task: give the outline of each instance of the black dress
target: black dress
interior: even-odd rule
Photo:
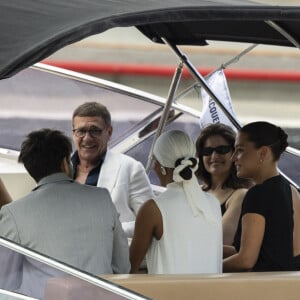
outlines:
[[[241,216],[239,223],[237,232],[234,241],[234,246],[239,252],[242,227],[241,224],[241,218],[248,213],[254,213],[262,215],[265,219],[265,231],[258,259],[252,271],[278,271],[299,270],[297,261],[300,261],[300,257],[293,258],[293,215],[292,194],[290,185],[285,178],[280,175],[270,178],[261,184],[256,185],[249,190],[246,195],[243,202]]]

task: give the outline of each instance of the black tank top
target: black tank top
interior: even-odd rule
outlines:
[[[229,195],[221,205],[221,212],[223,216],[226,211],[226,204],[229,199],[233,194],[235,191],[234,189],[232,192],[232,193],[229,194]]]

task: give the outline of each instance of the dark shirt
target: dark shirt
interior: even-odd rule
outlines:
[[[101,169],[102,164],[105,158],[106,152],[100,157],[98,164],[89,172],[85,184],[95,186],[97,186],[97,184],[99,176]],[[79,152],[75,151],[71,158],[72,163],[73,167],[73,179],[75,179],[77,174],[77,169],[78,165],[80,162],[79,158],[78,153]]]
[[[221,210],[222,216],[225,214],[226,210],[226,202],[228,201],[225,201],[225,202],[221,204]]]
[[[248,213],[255,213],[261,215],[265,218],[265,230],[263,239],[257,262],[252,271],[286,271],[295,269],[292,264],[294,259],[293,254],[293,209],[291,188],[289,183],[280,175],[268,179],[261,184],[256,185],[249,190],[246,195],[243,202],[241,216],[234,242],[234,245],[237,251],[239,251],[242,231],[241,218]]]
[[[236,190],[233,190],[229,195],[224,201],[221,205],[221,209],[222,217],[225,213],[227,209],[226,206],[226,205],[231,196],[233,195]]]

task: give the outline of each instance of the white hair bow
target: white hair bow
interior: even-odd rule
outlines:
[[[191,180],[193,174],[190,179],[187,180],[185,179],[180,175],[181,171],[185,169],[185,168],[193,165],[193,162],[189,159],[191,158],[186,158],[181,161],[180,165],[179,165],[174,169],[173,174],[173,179],[174,181],[179,183],[180,182]],[[199,159],[198,158],[194,158],[197,162],[194,167],[192,167],[190,168],[192,173],[194,174],[198,167],[198,163]]]

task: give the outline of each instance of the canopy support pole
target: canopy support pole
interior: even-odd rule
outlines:
[[[177,46],[171,43],[167,40],[163,38],[164,43],[169,45],[176,55],[181,59],[182,63],[184,63],[189,70],[193,76],[200,84],[210,96],[220,107],[225,114],[236,128],[240,130],[241,126],[238,122],[224,106],[220,101],[213,91],[210,88],[207,83],[205,79],[192,64],[189,60],[180,50]],[[282,175],[293,185],[299,190],[299,186],[292,180],[282,172],[279,170]],[[291,36],[290,38],[295,41],[297,47],[300,49],[299,45]],[[289,153],[288,149],[287,150]]]
[[[150,171],[153,159],[153,151],[154,145],[157,139],[161,134],[168,118],[168,117],[174,98],[176,92],[181,78],[183,66],[183,63],[180,61],[177,67],[173,76],[172,82],[169,90],[167,100],[162,113],[153,141],[151,147],[147,161],[146,170],[147,173],[151,172]]]
[[[300,50],[300,45],[296,39],[288,33],[288,32],[275,22],[273,21],[268,20],[264,22],[266,23],[271,27],[277,31],[293,44],[294,46]]]
[[[239,123],[233,116],[226,108],[218,98],[215,93],[211,90],[207,83],[205,79],[192,64],[189,60],[180,50],[177,46],[169,42],[167,39],[163,38],[163,41],[170,46],[170,47],[174,52],[181,60],[189,70],[193,77],[200,83],[201,87],[203,87],[208,94],[218,105],[229,119],[236,128],[240,130],[241,126]]]
[[[208,77],[215,72],[221,69],[224,69],[231,65],[231,64],[236,63],[244,56],[256,47],[258,46],[258,44],[254,44],[248,47],[240,53],[228,61],[227,61],[224,63],[218,68],[213,71],[207,75],[206,74],[206,78]],[[196,82],[181,92],[174,100],[175,102],[179,99],[187,94],[193,89],[200,86],[198,82]]]

